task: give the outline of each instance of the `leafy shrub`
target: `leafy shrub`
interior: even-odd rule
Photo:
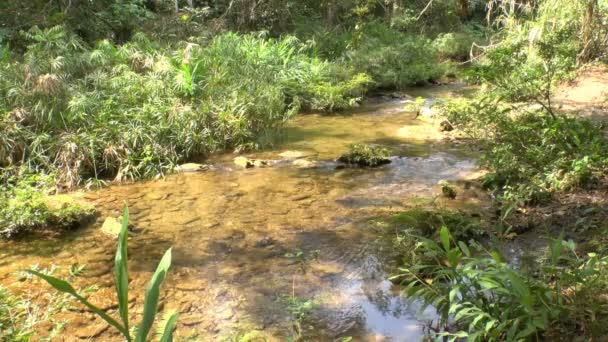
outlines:
[[[471,239],[479,239],[487,235],[486,226],[480,219],[463,213],[444,210],[413,208],[392,216],[387,220],[383,219],[380,223],[384,228],[380,240],[380,248],[385,249],[387,258],[393,263],[395,269],[405,265],[424,264],[433,260],[416,248],[420,237],[433,240],[439,241],[441,227],[448,225],[455,228],[454,235],[460,240],[467,241]],[[404,280],[397,276],[392,279],[397,282]]]
[[[443,227],[440,232],[440,242],[422,238],[416,246],[417,252],[428,256],[425,263],[411,264],[401,270],[400,276],[407,285],[404,294],[410,298],[421,298],[427,306],[433,304],[441,316],[441,330],[436,332],[437,337],[445,337],[452,341],[463,338],[469,341],[505,341],[550,338],[546,335],[569,324],[574,336],[576,329],[590,337],[603,335],[605,329],[600,322],[608,313],[605,301],[600,295],[606,291],[608,258],[592,254],[581,260],[576,254],[574,242],[563,241],[561,237],[552,241],[546,263],[542,264],[535,277],[513,268],[496,252],[488,252],[477,244],[468,244],[452,239],[447,228]],[[603,305],[594,305],[593,301],[602,301]],[[591,310],[581,316],[586,309]]]
[[[355,165],[367,167],[375,167],[390,163],[389,152],[387,149],[381,147],[377,147],[365,144],[352,144],[348,152],[339,157],[337,161],[350,165]]]
[[[120,319],[116,320],[110,316],[103,310],[92,304],[75,290],[70,283],[47,274],[34,270],[28,270],[28,272],[44,280],[57,290],[70,295],[80,302],[105,321],[120,332],[128,342],[132,341],[141,342],[147,341],[149,333],[156,317],[158,309],[159,291],[171,264],[171,249],[166,251],[146,288],[142,321],[137,327],[135,338],[132,338],[129,322],[129,308],[128,289],[129,283],[127,261],[128,209],[126,206],[123,215],[121,230],[119,234],[115,262],[114,273]],[[161,342],[167,342],[172,341],[172,336],[180,313],[170,311],[162,321],[158,329]]]
[[[384,25],[375,23],[370,23],[365,26],[357,43],[352,49],[346,53],[346,59],[357,70],[365,72],[371,76],[378,88],[401,88],[440,77],[443,73],[441,66],[437,62],[437,56],[431,40],[420,36],[410,36],[391,29]]]
[[[499,106],[489,98],[470,101],[455,101],[447,105],[447,113],[451,121],[459,125],[480,143],[484,150],[481,160],[482,165],[492,171],[486,178],[485,185],[503,191],[512,200],[535,203],[547,198],[550,193],[575,188],[592,186],[605,172],[608,162],[604,152],[608,146],[608,142],[604,135],[600,126],[592,121],[561,116],[554,117],[542,112],[522,112],[515,107]],[[517,111],[521,113],[509,115]]]

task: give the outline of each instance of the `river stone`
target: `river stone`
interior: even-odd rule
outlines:
[[[253,161],[247,158],[240,156],[233,159],[235,164],[244,168],[251,168],[255,166]]]
[[[292,164],[296,167],[301,169],[314,168],[318,167],[318,162],[304,159],[295,159]]]
[[[176,168],[177,173],[178,172],[200,172],[205,171],[209,169],[208,165],[199,164],[195,163],[188,163],[180,165]]]
[[[185,326],[192,326],[197,325],[201,323],[205,320],[205,317],[201,314],[193,314],[189,315],[185,315],[181,317],[180,316],[179,322]]]
[[[289,151],[285,151],[279,154],[279,156],[285,159],[296,159],[303,158],[309,155],[311,155],[301,151],[295,151],[287,150]]]
[[[265,160],[254,160],[253,163],[254,166],[259,168],[260,167],[264,167],[269,166],[269,162]]]
[[[121,230],[122,225],[119,219],[112,217],[107,217],[104,222],[101,228],[102,232],[113,237],[117,237]]]
[[[184,282],[180,282],[180,283],[176,285],[176,289],[182,291],[187,292],[202,291],[206,290],[207,287],[205,283],[199,282],[190,282],[186,281]]]

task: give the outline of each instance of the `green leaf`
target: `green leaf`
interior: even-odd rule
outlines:
[[[104,311],[88,302],[85,298],[78,294],[72,286],[67,282],[63,280],[32,270],[28,270],[27,272],[36,276],[46,281],[50,285],[57,290],[61,292],[69,294],[86,306],[92,311],[103,319],[109,324],[117,329],[126,337],[128,336],[128,331],[118,322],[104,312]]]
[[[440,231],[440,239],[443,245],[443,247],[446,252],[449,251],[450,247],[450,244],[449,231],[447,227],[443,226]]]
[[[499,252],[495,250],[490,253],[490,254],[493,259],[498,263],[504,263],[504,259],[502,257],[499,253]]]
[[[456,286],[457,287],[452,288],[449,293],[449,301],[452,302],[453,302],[460,290],[460,287]]]
[[[167,318],[169,319],[164,320],[164,329],[162,329],[162,334],[160,337],[159,342],[172,342],[173,340],[173,332],[175,329],[176,324],[179,316],[179,312],[174,312]]]
[[[447,256],[449,262],[451,267],[457,267],[460,262],[462,258],[462,254],[459,249],[455,248],[448,251]]]
[[[127,249],[128,227],[128,221],[129,213],[128,206],[126,203],[123,210],[123,214],[121,230],[118,237],[118,244],[115,259],[115,267],[114,272],[115,284],[119,307],[119,313],[124,326],[128,332],[129,330],[128,317],[128,269],[127,264],[128,258]],[[131,341],[130,335],[126,341]]]
[[[165,278],[171,264],[171,249],[168,249],[165,253],[158,265],[156,270],[146,288],[143,317],[142,321],[139,326],[135,340],[137,342],[145,342],[153,322],[158,309],[158,302],[160,290],[160,287]]]
[[[464,242],[460,241],[459,240],[458,244],[463,253],[468,257],[471,255],[468,247]]]
[[[487,322],[484,329],[486,332],[487,333],[491,331],[491,330],[497,322],[496,320],[492,320],[488,322]]]

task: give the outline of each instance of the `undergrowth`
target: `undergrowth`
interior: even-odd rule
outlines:
[[[554,117],[540,111],[523,112],[515,107],[496,104],[490,97],[473,101],[460,101],[449,104],[447,108],[448,117],[477,142],[483,150],[481,165],[491,171],[485,178],[484,185],[497,191],[505,203],[521,205],[526,204],[538,204],[549,199],[554,193],[595,186],[605,177],[608,169],[608,159],[604,152],[608,146],[608,141],[604,135],[602,125],[586,119],[580,119],[558,115]],[[519,114],[512,113],[519,110]]]
[[[426,257],[420,262],[406,264],[395,277],[401,279],[406,286],[404,294],[410,298],[420,298],[427,305],[434,305],[441,317],[437,325],[432,327],[433,335],[453,341],[465,338],[470,341],[492,341],[549,340],[573,338],[579,333],[592,339],[606,335],[606,327],[602,323],[608,316],[608,303],[600,294],[608,290],[608,257],[592,253],[584,257],[577,254],[576,244],[572,241],[565,241],[562,236],[552,240],[544,260],[532,274],[513,267],[495,250],[488,250],[476,242],[467,243],[454,239],[447,228],[442,227],[437,240],[417,237],[416,252]]]

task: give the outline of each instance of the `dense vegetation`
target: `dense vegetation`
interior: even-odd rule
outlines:
[[[409,4],[360,1],[346,2],[290,1],[287,6],[272,2],[222,1],[186,6],[177,0],[174,4],[142,0],[61,1],[3,2],[0,17],[0,162],[3,183],[10,188],[18,187],[22,175],[52,177],[52,184],[44,192],[69,190],[79,186],[95,186],[108,180],[121,181],[152,177],[172,172],[180,163],[217,151],[254,149],[270,143],[274,132],[300,111],[335,111],[355,106],[364,94],[378,88],[400,88],[437,79],[452,68],[446,59],[464,60],[471,41],[484,38],[485,29],[478,23],[484,12],[482,3],[474,2],[466,12],[455,12],[449,1],[438,1],[420,17],[424,4],[414,1]],[[11,234],[40,226],[27,208],[16,208],[10,213],[1,211],[0,220],[11,225]],[[9,191],[2,196],[6,200],[16,199],[17,193]],[[27,218],[15,222],[16,215]]]
[[[548,0],[532,2],[493,1],[489,14],[496,26],[492,44],[484,48],[467,74],[469,80],[481,84],[485,89],[476,98],[449,102],[443,108],[447,118],[467,135],[483,152],[481,162],[489,172],[482,184],[494,193],[499,216],[487,225],[489,239],[471,235],[471,227],[479,227],[469,219],[456,221],[441,218],[429,229],[420,229],[436,219],[409,212],[397,218],[400,227],[393,243],[404,252],[396,255],[402,266],[395,279],[407,284],[406,295],[416,297],[440,310],[441,320],[433,329],[435,335],[449,340],[466,339],[472,341],[574,340],[582,335],[584,340],[602,338],[608,333],[603,323],[608,316],[608,303],[605,299],[608,283],[606,251],[602,241],[607,227],[603,224],[586,231],[585,247],[563,236],[579,230],[578,223],[591,219],[603,210],[591,201],[585,202],[586,192],[606,187],[608,160],[605,152],[608,146],[603,124],[564,113],[552,103],[553,91],[560,82],[570,79],[579,67],[590,62],[606,61],[608,4],[604,1],[569,1]],[[513,264],[493,248],[503,240],[523,232],[510,232],[516,228],[517,215],[539,206],[555,204],[572,192],[580,195],[575,209],[564,208],[573,219],[561,219],[556,227],[547,221],[548,247],[535,254],[537,258],[531,265]],[[600,213],[597,219],[606,220]],[[544,214],[543,220],[552,217]]]
[[[91,209],[71,204],[55,210],[48,205],[47,195],[81,186],[93,186],[108,180],[125,181],[171,173],[180,163],[217,151],[255,149],[272,142],[273,133],[300,111],[329,112],[353,108],[367,93],[432,82],[457,74],[483,88],[476,98],[446,102],[442,114],[482,150],[481,165],[489,171],[482,184],[493,193],[498,214],[490,223],[449,212],[409,211],[393,219],[398,233],[392,242],[400,271],[394,280],[406,283],[406,295],[418,297],[437,308],[442,319],[432,331],[439,337],[489,341],[514,340],[554,340],[560,337],[582,336],[594,340],[606,335],[608,276],[604,234],[608,229],[605,225],[586,232],[600,237],[582,247],[564,236],[551,236],[545,256],[528,269],[510,264],[488,244],[509,236],[515,214],[546,204],[568,193],[580,193],[607,186],[608,163],[605,127],[595,122],[565,114],[551,102],[557,84],[572,78],[583,65],[608,61],[608,2],[604,0],[371,0],[327,1],[228,0],[163,2],[154,0],[46,1],[8,1],[0,4],[0,161],[2,186],[0,216],[0,235],[11,235],[49,225],[70,226]],[[356,144],[343,162],[375,166],[388,161],[386,150]],[[0,312],[20,302],[2,289]],[[458,196],[446,183],[441,188],[448,199]],[[585,203],[587,216],[602,212]],[[130,337],[126,321],[116,327]],[[0,316],[0,327],[11,322]],[[572,228],[564,221],[563,231]]]

